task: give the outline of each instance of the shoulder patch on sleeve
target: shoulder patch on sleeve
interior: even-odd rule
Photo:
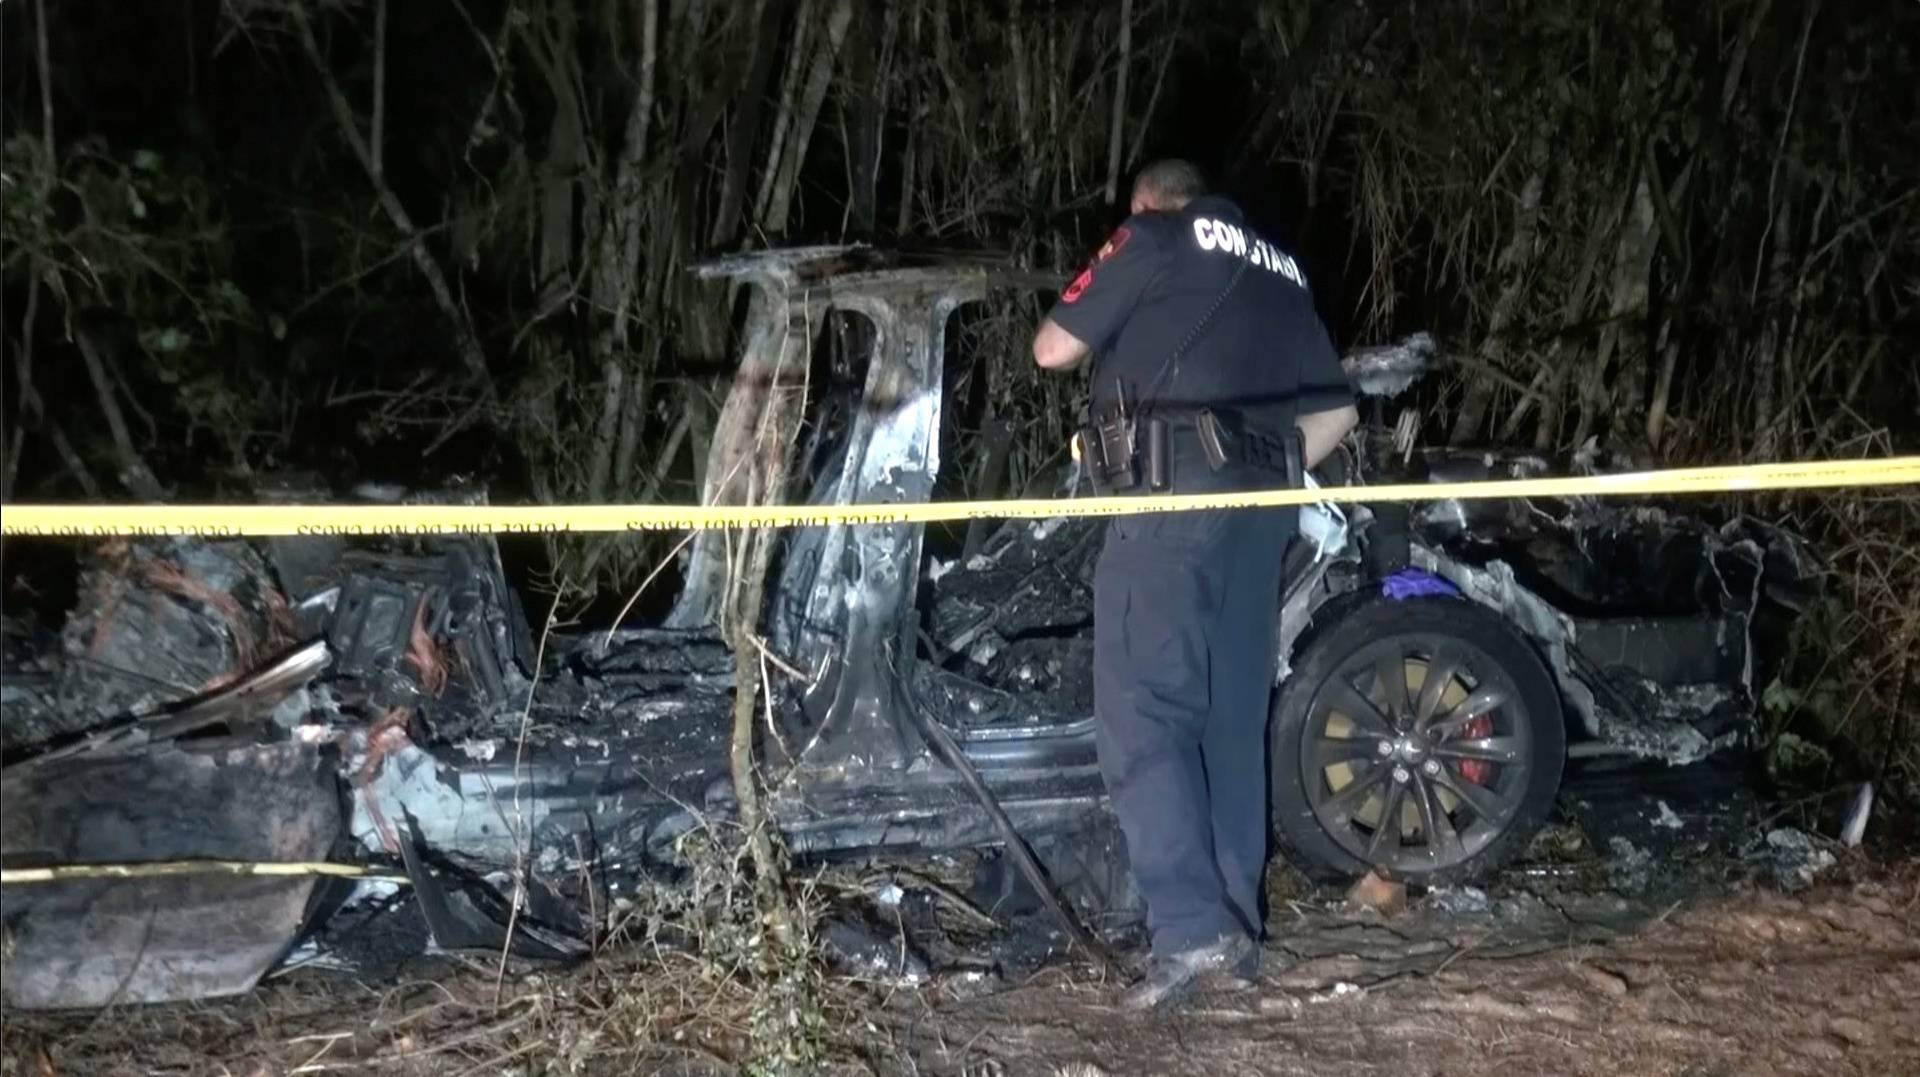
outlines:
[[[1088,267],[1080,272],[1068,286],[1061,296],[1061,302],[1071,304],[1078,300],[1092,281],[1092,268]]]
[[[1094,260],[1096,265],[1104,261],[1116,253],[1125,245],[1131,234],[1130,230],[1124,225],[1116,229],[1112,236],[1101,247]]]

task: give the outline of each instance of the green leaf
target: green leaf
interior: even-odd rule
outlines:
[[[1763,691],[1761,703],[1764,711],[1774,715],[1785,715],[1799,707],[1804,697],[1800,692],[1776,678],[1768,684]]]
[[[190,344],[190,337],[178,328],[170,326],[158,329],[151,328],[143,330],[140,334],[141,343],[150,352],[161,354],[173,354],[183,350]]]
[[[213,289],[214,297],[228,317],[237,319],[246,317],[251,309],[250,301],[244,292],[230,279],[221,279]]]

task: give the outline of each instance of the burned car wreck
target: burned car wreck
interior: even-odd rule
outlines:
[[[90,553],[75,608],[56,632],[9,624],[0,701],[0,852],[9,868],[125,861],[333,861],[373,865],[394,879],[215,875],[61,881],[7,890],[5,1000],[29,1009],[200,997],[245,991],[342,911],[410,882],[436,943],[575,957],[583,925],[632,879],[673,866],[678,838],[735,810],[727,763],[734,664],[718,625],[727,581],[724,535],[703,531],[688,547],[677,604],[660,626],[537,636],[490,536],[116,542]],[[1270,735],[1277,848],[1305,872],[1331,880],[1369,871],[1432,884],[1477,879],[1513,855],[1549,817],[1567,759],[1613,755],[1682,764],[1745,745],[1775,640],[1813,586],[1814,559],[1791,534],[1750,519],[1709,526],[1674,505],[1439,498],[1409,505],[1330,502],[1304,510],[1276,604],[1284,619]],[[1001,847],[995,816],[922,733],[928,720],[956,745],[999,809],[1087,912],[1126,908],[1124,849],[1107,826],[1093,742],[1091,573],[1101,534],[1097,518],[1003,522],[965,550],[932,550],[921,526],[815,527],[784,532],[764,611],[773,675],[760,738],[773,816],[794,856],[825,859]],[[1004,295],[1058,289],[1053,278],[963,258],[916,259],[857,248],[806,248],[731,257],[699,268],[753,289],[731,413],[770,406],[767,374],[809,362],[818,327],[851,318],[856,343],[810,387],[794,497],[819,505],[930,501],[941,469],[943,366],[953,312]],[[1346,359],[1372,420],[1315,477],[1322,486],[1534,476],[1552,469],[1535,455],[1415,448],[1380,417],[1434,362],[1434,342],[1422,336]],[[526,899],[509,938],[497,901],[517,887]],[[330,492],[289,486],[259,496],[303,502]],[[399,500],[480,500],[482,491],[454,489]],[[1037,495],[1075,496],[1070,469]]]

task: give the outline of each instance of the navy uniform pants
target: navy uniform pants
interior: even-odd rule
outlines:
[[[1237,932],[1259,940],[1262,926],[1260,896],[1268,847],[1267,728],[1274,672],[1283,556],[1297,525],[1297,510],[1284,508],[1184,512],[1120,518],[1110,522],[1095,577],[1095,689],[1098,758],[1111,803],[1126,839],[1131,869],[1145,902],[1154,952],[1165,956]]]

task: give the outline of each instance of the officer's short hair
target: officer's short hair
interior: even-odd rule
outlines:
[[[1146,166],[1137,174],[1133,188],[1134,196],[1149,195],[1154,202],[1177,207],[1208,192],[1205,177],[1197,166],[1183,159],[1168,158],[1156,161]]]

